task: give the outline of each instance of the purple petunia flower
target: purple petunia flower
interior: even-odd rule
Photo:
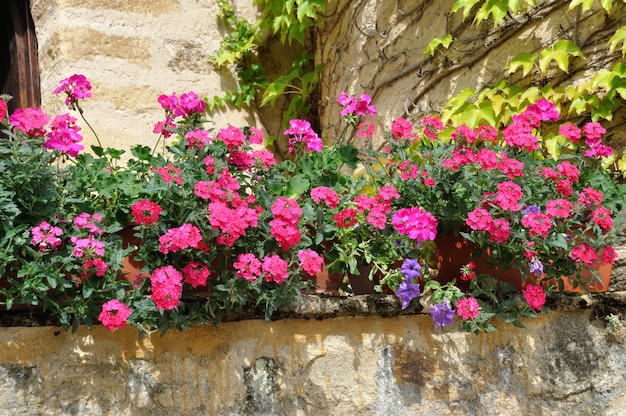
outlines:
[[[413,280],[421,275],[421,266],[417,260],[413,259],[408,259],[407,257],[404,261],[400,269],[403,275],[405,276],[406,280]]]
[[[451,309],[449,300],[446,297],[443,304],[437,304],[433,305],[430,309],[430,313],[435,323],[435,328],[440,327],[442,328],[446,325],[454,323],[454,311]]]
[[[419,297],[421,292],[419,283],[411,283],[408,279],[401,282],[395,294],[402,299],[402,309],[406,309],[409,305],[412,299]]]
[[[544,269],[543,265],[540,260],[536,257],[533,257],[530,263],[530,272],[540,275],[543,274]]]
[[[531,213],[537,213],[541,212],[541,208],[539,206],[535,205],[529,205],[531,206],[527,206],[523,211],[522,209],[522,214],[524,214],[524,216]]]

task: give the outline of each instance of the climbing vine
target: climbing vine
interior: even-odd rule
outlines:
[[[310,31],[321,23],[319,16],[324,10],[325,0],[254,0],[254,4],[261,10],[261,16],[253,23],[238,15],[228,0],[216,0],[220,11],[218,16],[227,30],[218,50],[209,60],[218,68],[230,67],[234,69],[236,80],[236,89],[227,92],[222,96],[217,96],[207,101],[209,112],[231,105],[239,108],[245,106],[253,108],[276,105],[279,99],[286,99],[286,107],[283,112],[283,128],[291,118],[303,117],[311,112],[311,107],[322,67],[313,65],[314,54],[311,45]],[[271,42],[277,42],[281,45],[291,47],[294,43],[298,45],[297,51],[293,54],[291,63],[284,73],[278,75],[271,79],[260,55]]]
[[[626,104],[626,64],[623,59],[626,55],[626,25],[615,29],[602,47],[605,53],[592,60],[583,51],[584,45],[578,45],[570,38],[557,39],[537,51],[524,51],[512,58],[503,70],[504,77],[492,85],[477,89],[467,88],[448,100],[443,112],[444,118],[458,125],[463,124],[474,126],[485,122],[495,126],[507,123],[512,115],[542,96],[559,106],[561,113],[572,119],[612,120],[615,113]],[[465,22],[471,19],[471,24],[476,27],[488,21],[495,27],[506,26],[507,20],[518,21],[529,20],[538,7],[536,1],[510,0],[458,0],[451,9],[452,13],[460,11]],[[594,13],[610,14],[614,6],[613,0],[603,0],[595,3],[589,0],[570,0],[568,10],[588,17]],[[464,40],[449,34],[431,41],[424,54],[432,57],[445,56],[447,50]],[[593,72],[576,83],[566,83],[572,73]],[[626,155],[614,161],[619,171],[626,172]],[[612,66],[605,67],[605,62],[613,62]],[[556,5],[563,2],[551,2]]]

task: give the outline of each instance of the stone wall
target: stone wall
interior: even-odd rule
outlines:
[[[84,101],[85,115],[94,127],[104,145],[127,149],[134,144],[153,145],[157,136],[152,133],[154,123],[164,118],[164,113],[157,101],[158,95],[194,91],[201,97],[219,95],[233,87],[233,77],[214,71],[207,58],[218,49],[222,31],[217,18],[217,3],[212,0],[31,0],[31,9],[37,34],[43,110],[51,114],[66,112],[63,98],[52,94],[59,81],[75,73],[82,73],[92,82],[93,98]],[[240,126],[257,124],[254,116],[247,111],[232,111],[215,114],[216,127],[224,127],[230,124]],[[254,16],[250,2],[239,2],[238,13]],[[83,131],[87,143],[93,144],[93,139],[83,123]]]
[[[57,327],[0,327],[0,415],[104,415],[127,416],[238,415],[366,415],[540,415],[623,415],[626,411],[626,345],[622,336],[609,336],[596,310],[579,307],[593,303],[592,297],[568,298],[575,308],[562,307],[539,319],[524,320],[525,328],[508,327],[505,331],[478,335],[461,332],[458,327],[435,330],[431,317],[418,313],[385,318],[377,316],[341,316],[317,319],[284,319],[268,323],[258,320],[223,323],[214,328],[207,326],[140,339],[131,328],[111,333],[101,327],[69,333]],[[360,308],[361,312],[378,308],[364,299]],[[621,293],[603,304],[624,300]],[[360,309],[351,304],[353,314]]]
[[[471,26],[472,17],[463,23],[460,12],[450,14],[454,0],[339,0],[328,3],[326,24],[317,37],[317,63],[324,65],[321,84],[320,121],[323,137],[337,137],[343,127],[336,100],[341,90],[352,95],[366,93],[372,96],[378,111],[375,147],[381,144],[383,135],[393,119],[402,116],[414,121],[431,112],[441,110],[447,99],[467,88],[479,89],[485,86],[490,87],[505,77],[515,83],[520,77],[519,73],[508,75],[504,67],[512,58],[523,52],[537,53],[558,39],[569,39],[580,46],[587,59],[572,59],[569,73],[554,70],[549,77],[537,77],[523,82],[536,86],[549,85],[553,87],[570,85],[580,82],[600,68],[610,68],[621,59],[621,53],[608,53],[608,40],[618,27],[626,25],[626,4],[616,1],[609,16],[595,2],[592,11],[581,13],[579,7],[569,10],[570,0],[540,0],[532,13],[522,13],[514,17],[509,16],[497,27],[489,20],[476,27]],[[613,121],[614,129],[609,129],[611,144],[619,149],[626,149],[626,135],[623,131],[624,112],[620,110]],[[433,56],[423,54],[431,39],[451,34],[457,43],[444,53],[440,51]]]

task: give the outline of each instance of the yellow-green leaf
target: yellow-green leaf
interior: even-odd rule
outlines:
[[[473,6],[477,4],[480,0],[457,0],[453,6],[452,7],[451,12],[453,13],[457,11],[462,8],[463,8],[463,20],[465,20],[469,15]]]
[[[563,39],[555,43],[552,49],[545,49],[541,51],[541,57],[539,60],[539,66],[542,73],[546,73],[549,64],[554,61],[561,70],[568,73],[569,69],[569,57],[574,56],[584,58],[582,51],[573,42]]]
[[[561,147],[559,141],[559,136],[552,136],[554,137],[544,138],[543,145],[548,153],[554,160],[558,160],[561,153]]]
[[[609,49],[612,53],[617,47],[620,42],[622,43],[622,56],[626,56],[626,26],[623,26],[616,30],[613,36],[609,40]]]
[[[432,39],[426,47],[424,51],[424,55],[425,57],[429,55],[434,56],[435,52],[440,45],[445,49],[449,47],[453,39],[451,34],[447,34],[444,38],[436,38]]]
[[[510,74],[514,73],[521,67],[523,70],[522,76],[525,77],[529,74],[533,67],[537,58],[537,54],[528,52],[529,53],[523,53],[516,56],[512,59],[508,66],[508,73]]]
[[[608,12],[610,12],[611,8],[612,8],[613,0],[601,0],[601,4],[603,8],[604,9]]]
[[[572,0],[569,7],[569,11],[576,7],[580,5],[582,5],[582,10],[583,12],[591,9],[594,0]]]

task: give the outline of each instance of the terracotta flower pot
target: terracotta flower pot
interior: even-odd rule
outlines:
[[[119,277],[128,281],[133,285],[140,284],[141,278],[146,277],[141,274],[141,269],[145,266],[145,262],[136,261],[134,260],[135,250],[127,256],[123,258],[122,263],[123,270],[119,273]],[[131,246],[138,246],[142,241],[134,235],[134,229],[128,227],[118,232],[118,234],[122,239],[122,247],[126,249]]]
[[[475,274],[488,274],[498,279],[513,284],[520,289],[527,284],[526,279],[522,280],[521,271],[517,268],[505,269],[499,266],[490,266],[488,262],[489,252],[484,254],[476,259],[472,259],[474,244],[459,235],[448,233],[435,239],[437,246],[436,259],[439,275],[437,280],[444,284],[456,278],[461,289],[469,288],[469,282],[460,281],[460,268],[472,260],[475,264]],[[599,271],[601,279],[596,281],[586,283],[588,293],[599,293],[608,291],[613,266],[599,261],[594,266],[594,271]],[[574,287],[569,277],[563,276],[564,288],[564,293],[585,293],[585,289],[581,287]],[[534,279],[528,278],[529,282],[541,284],[547,286],[549,282],[540,277]],[[592,273],[588,271],[583,271],[583,283],[592,277]]]
[[[473,261],[475,265],[475,270],[476,274],[488,274],[498,279],[512,284],[521,289],[523,284],[520,270],[516,268],[510,268],[506,269],[500,266],[492,266],[488,264],[489,253],[486,253],[475,259],[473,257],[474,244],[463,237],[450,232],[443,235],[438,235],[434,241],[437,245],[436,258],[436,265],[439,272],[437,279],[440,283],[445,284],[457,278],[456,284],[460,286],[466,286],[461,288],[466,290],[469,286],[469,282],[460,281],[461,271],[461,267]]]
[[[301,279],[307,281],[312,281],[315,283],[316,287],[310,290],[309,294],[324,294],[336,296],[339,295],[339,288],[343,282],[344,276],[342,273],[333,272],[329,272],[324,265],[321,271],[315,274],[315,276],[311,276],[304,272]]]

